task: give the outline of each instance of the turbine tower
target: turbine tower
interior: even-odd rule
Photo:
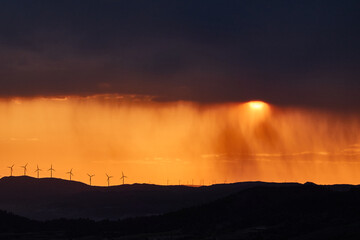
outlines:
[[[110,186],[110,178],[114,177],[112,176],[108,176],[110,175],[106,174],[107,177],[108,187]]]
[[[70,182],[72,178],[71,177],[73,176],[72,169],[68,172],[66,173],[70,175],[69,176]]]
[[[50,178],[54,177],[53,176],[53,171],[55,171],[55,168],[54,170],[51,163],[51,168],[47,170],[50,171]]]
[[[127,178],[127,176],[125,176],[123,172],[122,173],[122,177],[121,176],[120,181],[122,178],[123,183],[124,186],[124,182],[125,178]]]
[[[13,172],[14,163],[12,166],[8,166],[8,167],[10,170],[10,176],[12,176]]]
[[[87,175],[89,176],[90,180],[90,185],[91,187],[91,183],[92,177],[96,176],[93,174],[94,175],[88,174]]]
[[[37,164],[37,169],[34,171],[37,172],[37,178],[39,178],[39,172],[42,171],[38,166]]]
[[[27,163],[23,166],[20,167],[24,169],[24,174],[22,175],[26,176],[27,168],[28,163]]]

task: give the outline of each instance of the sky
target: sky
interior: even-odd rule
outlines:
[[[358,183],[360,166],[360,14],[360,1],[214,1],[83,0],[72,1],[2,0],[0,4],[0,144],[0,176],[8,176],[8,166],[15,164],[14,175],[23,175],[22,166],[29,162],[29,175],[34,176],[37,164],[42,168],[41,176],[48,176],[50,165],[54,165],[56,177],[67,178],[66,173],[74,167],[74,178],[87,183],[87,173],[97,174],[92,183],[106,186],[106,173],[114,176],[114,184],[119,184],[122,172],[129,176],[128,183],[141,182],[179,184],[229,182],[253,180],[331,183]]]
[[[181,100],[201,102],[240,102],[257,99],[279,105],[302,106],[330,109],[359,109],[360,99],[359,89],[360,35],[360,3],[356,1],[216,1],[144,1],[87,0],[69,1],[3,0],[0,9],[0,97],[15,96],[91,95],[109,93],[151,95],[158,101],[174,101]]]
[[[305,182],[310,181],[321,183],[358,183],[360,179],[360,114],[339,114],[331,112],[291,107],[281,107],[263,102],[256,102],[209,104],[179,101],[175,102],[157,102],[147,99],[135,99],[131,96],[111,95],[94,95],[85,97],[73,96],[62,98],[24,98],[2,99],[0,103],[0,158],[1,162],[0,175],[8,176],[11,170],[7,168],[14,164],[13,172],[14,176],[24,175],[22,167],[28,163],[28,175],[36,177],[35,171],[38,165],[41,170],[40,177],[49,177],[51,163],[55,170],[53,177],[70,179],[66,173],[73,169],[73,180],[89,182],[87,174],[96,174],[91,183],[97,185],[107,185],[106,174],[113,176],[111,183],[117,185],[123,183],[120,179],[122,172],[127,176],[126,183],[185,184],[207,185],[217,183],[247,181]]]

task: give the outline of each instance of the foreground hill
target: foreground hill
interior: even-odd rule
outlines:
[[[35,239],[39,238],[52,239],[158,239],[240,239],[248,240],[265,239],[292,239],[296,240],[325,239],[360,239],[360,189],[356,186],[320,186],[313,184],[263,184],[265,185],[251,187],[212,202],[157,216],[131,218],[118,221],[103,221],[97,222],[89,220],[60,220],[41,222],[16,217],[16,221],[10,221],[6,229],[0,233],[0,238],[16,239]],[[5,218],[15,218],[10,214],[0,214],[0,222]],[[17,228],[21,225],[21,231]]]
[[[25,176],[19,177],[5,177],[0,180],[0,209],[12,212],[19,215],[38,220],[46,220],[62,218],[88,218],[96,220],[107,219],[111,219],[115,220],[130,217],[151,215],[164,213],[209,202],[242,190],[256,186],[268,185],[269,183],[255,182],[228,184],[222,184],[210,186],[199,187],[177,186],[165,186],[142,184],[125,185],[106,187],[89,186],[84,183],[53,178],[42,178],[38,179]]]

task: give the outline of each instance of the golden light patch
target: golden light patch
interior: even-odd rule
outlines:
[[[250,101],[249,103],[248,101],[248,106],[253,110],[262,110],[266,108],[267,107],[267,103],[266,103],[262,101]]]
[[[95,175],[92,181],[93,185],[107,185],[107,174],[113,176],[111,184],[121,184],[122,171],[127,177],[125,183],[145,182],[158,184],[177,183],[211,184],[225,181],[230,182],[255,180],[270,181],[311,181],[319,183],[360,183],[360,177],[360,116],[332,114],[313,110],[281,108],[259,101],[231,104],[202,105],[190,102],[157,103],[146,97],[110,95],[102,96],[77,97],[65,96],[59,100],[55,98],[18,98],[13,101],[0,98],[0,176],[6,176],[10,173],[7,167],[15,164],[12,175],[22,175],[24,170],[20,167],[28,163],[28,174],[35,177],[37,164],[42,170],[39,177],[50,177],[51,172],[46,170],[52,166],[55,170],[52,176],[66,179],[70,179],[66,173],[73,169],[72,179],[89,183],[88,174]]]

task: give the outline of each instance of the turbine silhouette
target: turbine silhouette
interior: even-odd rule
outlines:
[[[38,166],[37,164],[37,169],[34,171],[37,172],[37,178],[39,178],[39,172],[42,171]]]
[[[10,167],[10,176],[12,176],[13,172],[14,163],[12,166],[8,166],[9,169]]]
[[[47,170],[50,171],[50,178],[54,177],[53,176],[53,171],[55,171],[55,168],[54,170],[51,163],[51,168]]]
[[[90,180],[90,185],[91,187],[91,183],[92,177],[96,176],[93,174],[94,175],[88,174],[87,175],[89,176]]]
[[[127,178],[127,176],[125,176],[123,172],[122,173],[122,177],[121,176],[120,181],[122,179],[123,180],[123,184],[124,186],[124,182],[125,178]]]
[[[70,175],[69,176],[70,181],[73,179],[71,177],[73,176],[72,169],[68,172],[66,173]]]
[[[27,163],[23,166],[20,167],[24,169],[24,174],[22,175],[26,176],[27,168],[28,163]]]
[[[112,176],[108,176],[110,175],[106,174],[107,177],[108,187],[110,186],[110,178],[114,177]]]

